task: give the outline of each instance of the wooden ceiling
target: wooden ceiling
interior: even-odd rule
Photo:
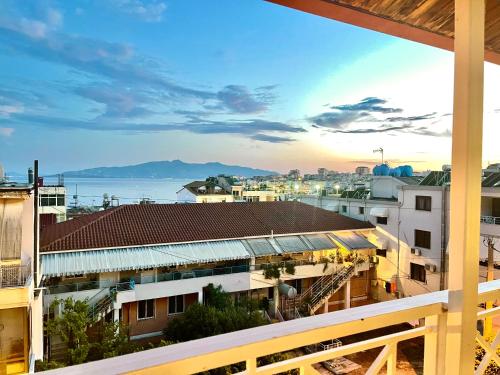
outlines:
[[[268,0],[268,1],[314,14],[380,32],[452,51],[453,47],[454,27],[454,0]],[[500,65],[500,0],[487,0],[486,5],[485,40],[485,60],[495,63]]]

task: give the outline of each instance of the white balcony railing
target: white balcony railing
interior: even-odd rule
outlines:
[[[300,374],[317,374],[313,364],[378,347],[383,348],[366,373],[375,374],[386,364],[388,374],[396,374],[397,346],[399,342],[421,336],[425,336],[424,367],[424,374],[443,374],[446,363],[444,355],[446,336],[449,332],[446,324],[447,316],[448,290],[422,295],[369,305],[255,328],[201,339],[76,366],[64,369],[51,371],[51,374],[67,373],[69,369],[72,374],[104,373],[108,374],[129,372],[142,373],[190,374],[242,362],[246,363],[246,374],[276,374],[292,369],[300,369]],[[318,352],[297,357],[268,365],[257,367],[257,358],[274,353],[285,351],[330,340],[419,319],[423,319],[426,323],[419,327]],[[487,351],[475,374],[482,374],[492,359],[500,366],[500,358],[495,352],[495,348],[500,342],[500,333],[491,345],[477,332],[476,343]],[[479,284],[479,293],[478,304],[500,299],[500,280]],[[478,312],[478,319],[500,315],[500,306]]]
[[[27,281],[31,274],[31,266],[29,262],[24,264],[0,265],[0,288],[4,288],[21,287],[25,286]]]
[[[481,216],[481,223],[491,224],[500,225],[500,217],[488,216]]]

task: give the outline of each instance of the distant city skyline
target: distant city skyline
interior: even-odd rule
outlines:
[[[200,163],[213,161],[285,172],[295,168],[310,174],[320,167],[341,171],[352,171],[359,165],[373,166],[381,157],[372,151],[383,146],[386,160],[394,165],[411,164],[416,170],[437,169],[450,162],[453,71],[453,54],[257,0],[230,1],[159,0],[5,1],[0,4],[0,161],[7,171],[21,172],[38,158],[46,174],[94,167],[129,165],[158,160],[179,160]],[[500,84],[500,67],[486,63],[484,150],[484,164],[500,161],[499,137],[500,105],[496,91]]]

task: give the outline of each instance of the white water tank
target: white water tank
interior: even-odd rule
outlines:
[[[284,295],[288,298],[295,298],[297,295],[297,290],[293,287],[285,283],[280,283],[278,287],[279,291],[281,295]]]

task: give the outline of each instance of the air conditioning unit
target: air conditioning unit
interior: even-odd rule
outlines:
[[[413,254],[417,256],[420,256],[421,254],[421,250],[417,248],[411,248],[411,254]]]
[[[437,269],[436,265],[432,264],[425,264],[425,269],[428,271],[432,272],[436,272]]]

